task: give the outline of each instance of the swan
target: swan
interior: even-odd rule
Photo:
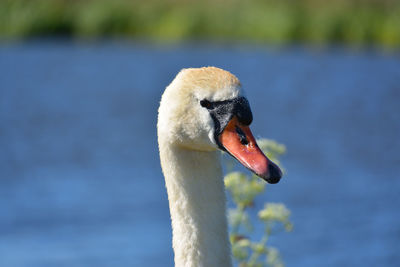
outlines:
[[[172,228],[172,244],[174,252],[175,266],[188,266],[223,267],[232,265],[230,246],[228,236],[226,212],[226,199],[219,150],[225,151],[258,176],[270,183],[276,183],[280,180],[282,173],[278,166],[269,160],[258,147],[249,127],[252,121],[252,114],[248,101],[244,95],[240,82],[234,75],[227,71],[214,67],[182,69],[163,93],[158,112],[157,132],[161,165],[164,176],[168,196]]]

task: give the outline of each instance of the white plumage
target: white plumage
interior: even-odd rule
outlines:
[[[226,207],[226,202],[220,158],[219,146],[214,135],[216,120],[210,116],[210,111],[199,103],[204,99],[215,102],[235,99],[243,95],[239,80],[229,72],[213,67],[194,69],[183,69],[166,89],[162,97],[159,109],[157,129],[161,163],[167,189],[170,209],[173,233],[173,246],[176,266],[201,267],[223,267],[232,265],[230,247],[227,228]],[[241,162],[260,171],[261,176],[268,180],[270,176],[267,166],[273,167],[259,149],[247,125],[241,124],[235,119],[231,119],[247,133],[249,143],[245,145],[239,143],[240,138],[236,136],[233,126],[227,126],[229,132],[227,140],[234,139],[234,147],[243,146],[237,154],[244,153]],[[244,157],[248,154],[256,154],[259,158],[251,159],[248,163]]]

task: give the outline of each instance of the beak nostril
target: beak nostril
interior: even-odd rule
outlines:
[[[236,126],[235,128],[237,135],[238,133],[240,143],[243,145],[247,145],[249,143],[245,134],[240,127]]]

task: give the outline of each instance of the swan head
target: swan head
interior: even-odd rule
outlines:
[[[278,166],[268,159],[259,148],[250,130],[249,126],[253,119],[251,110],[239,80],[232,74],[227,71],[213,67],[195,68],[183,69],[166,89],[161,100],[158,118],[158,131],[159,141],[165,142],[188,149],[202,151],[214,151],[218,149],[225,151],[235,158],[247,168],[263,179],[270,183],[277,183],[281,179],[282,173]]]

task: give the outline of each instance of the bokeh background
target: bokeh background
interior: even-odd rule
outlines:
[[[260,198],[255,208],[261,208],[265,201],[285,203],[292,213],[293,232],[272,236],[270,244],[278,248],[287,266],[398,266],[400,259],[400,171],[400,1],[390,0],[304,0],[196,1],[192,0],[106,1],[84,0],[0,0],[0,266],[11,267],[34,266],[174,266],[167,195],[159,162],[156,138],[156,116],[161,93],[181,68],[213,65],[226,69],[238,76],[245,88],[255,117],[252,128],[256,136],[270,138],[287,145],[287,153],[281,161],[288,172],[279,184],[267,187],[267,193]],[[256,228],[254,237],[263,229]]]

